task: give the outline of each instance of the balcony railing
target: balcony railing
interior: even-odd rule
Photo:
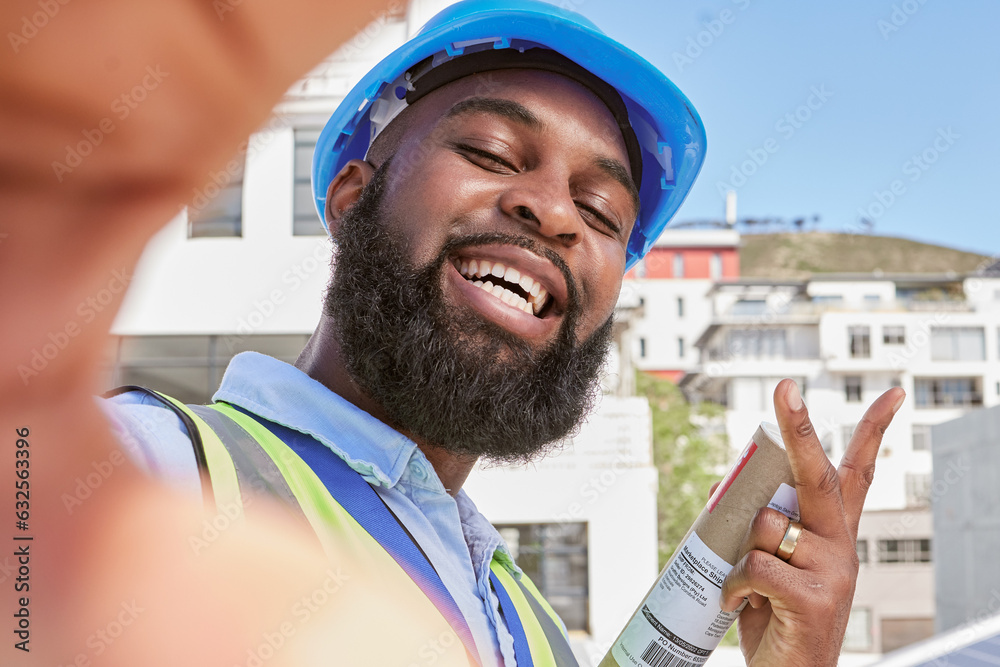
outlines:
[[[733,305],[717,319],[724,322],[749,322],[767,320],[776,318],[798,320],[817,317],[827,312],[974,312],[974,307],[965,300],[950,299],[932,300],[904,299],[892,299],[894,300],[857,302],[849,303],[837,301],[817,302],[797,301],[771,306],[766,306],[758,310],[748,309],[744,306]]]
[[[915,406],[922,409],[942,409],[966,407],[977,407],[983,405],[983,393],[979,391],[959,392],[924,392],[916,391]]]

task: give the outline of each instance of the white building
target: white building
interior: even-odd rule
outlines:
[[[1000,404],[1000,278],[985,271],[975,275],[824,275],[801,281],[740,280],[716,283],[709,293],[714,315],[697,342],[702,361],[681,383],[687,394],[727,405],[727,428],[731,443],[743,443],[762,419],[773,420],[772,389],[782,377],[796,378],[827,453],[837,462],[868,404],[889,387],[902,386],[909,396],[884,437],[859,536],[859,555],[862,565],[846,649],[888,651],[934,633],[934,602],[929,503],[932,495],[930,428],[975,408]]]
[[[269,122],[251,138],[246,151],[217,172],[206,175],[205,184],[191,193],[192,206],[175,217],[150,243],[132,279],[129,292],[113,328],[114,342],[109,351],[107,387],[133,383],[158,389],[192,404],[209,401],[231,356],[243,350],[256,350],[292,363],[319,320],[322,297],[330,272],[331,245],[315,214],[308,180],[312,149],[324,121],[357,80],[447,2],[415,0],[395,14],[382,14],[306,78],[294,85]],[[657,475],[651,460],[650,411],[644,399],[629,397],[632,379],[627,321],[639,304],[627,294],[622,302],[613,366],[625,369],[611,374],[599,409],[579,435],[557,452],[528,468],[488,468],[475,471],[465,487],[482,512],[500,527],[524,567],[561,614],[578,642],[583,664],[597,663],[657,575],[656,508]]]
[[[729,226],[705,226],[692,227],[679,226],[666,229],[643,260],[628,274],[622,293],[634,296],[644,307],[644,316],[638,319],[631,332],[633,337],[633,357],[638,368],[676,382],[686,373],[699,368],[699,357],[695,343],[712,318],[712,301],[709,295],[716,281],[738,279],[740,234]]]

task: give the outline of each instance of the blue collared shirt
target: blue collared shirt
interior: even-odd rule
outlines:
[[[513,642],[498,609],[498,602],[490,587],[489,567],[495,551],[499,550],[501,562],[520,574],[499,534],[463,491],[449,496],[434,469],[415,442],[360,409],[293,366],[256,352],[244,352],[233,358],[213,399],[236,405],[269,420],[310,435],[328,447],[368,481],[414,537],[439,574],[467,620],[484,665],[515,665]],[[101,402],[136,464],[201,499],[199,475],[190,440],[180,420],[169,410],[142,393],[130,392]]]

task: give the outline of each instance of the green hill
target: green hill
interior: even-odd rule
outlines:
[[[871,273],[879,270],[887,274],[900,273],[946,273],[951,271],[961,274],[981,268],[988,260],[987,256],[899,238],[859,234],[820,232],[746,234],[741,237],[740,272],[742,276],[796,279],[819,273]]]

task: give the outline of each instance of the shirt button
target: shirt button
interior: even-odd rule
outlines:
[[[410,462],[409,466],[413,476],[420,480],[424,480],[428,478],[428,474],[426,468],[421,461],[414,460]]]

